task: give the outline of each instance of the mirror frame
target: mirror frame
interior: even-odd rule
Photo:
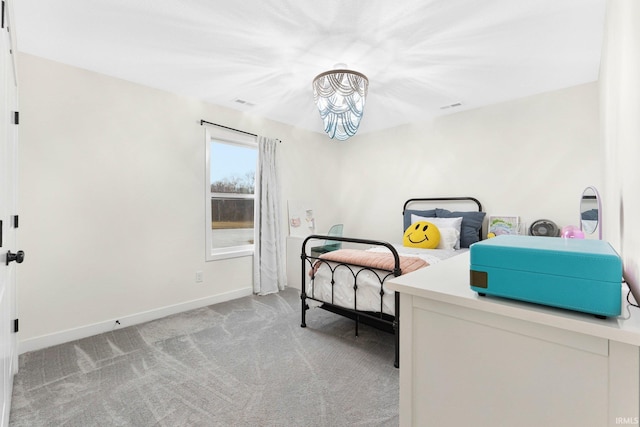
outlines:
[[[580,222],[580,230],[588,234],[593,234],[597,231],[599,240],[602,240],[602,203],[601,198],[597,189],[593,186],[587,186],[583,191],[580,198],[579,212],[580,216],[579,218]],[[596,229],[592,233],[588,233],[584,230],[582,218],[582,203],[585,195],[590,189],[595,196],[598,212]]]

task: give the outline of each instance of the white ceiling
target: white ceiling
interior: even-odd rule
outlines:
[[[371,85],[359,134],[455,112],[598,80],[606,0],[226,0],[18,0],[14,2],[18,47],[20,51],[180,94],[322,133],[322,122],[314,104],[311,82],[316,75],[341,63],[368,76]],[[440,108],[461,101],[462,107],[444,109]],[[238,104],[237,98],[255,105]]]

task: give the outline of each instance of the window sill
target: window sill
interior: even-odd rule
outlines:
[[[253,256],[255,250],[251,249],[241,249],[243,250],[230,251],[214,253],[210,253],[207,257],[206,261],[214,261],[233,258]]]

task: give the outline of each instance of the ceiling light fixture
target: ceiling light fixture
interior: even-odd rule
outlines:
[[[337,64],[334,70],[324,72],[315,77],[313,81],[314,100],[324,123],[324,130],[331,137],[343,141],[356,134],[362,117],[369,84],[368,79],[364,74],[346,69],[346,64]]]

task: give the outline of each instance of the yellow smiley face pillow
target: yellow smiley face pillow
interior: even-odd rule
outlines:
[[[437,247],[440,241],[440,233],[437,227],[432,223],[425,221],[420,221],[412,224],[405,232],[403,238],[403,244],[405,247],[409,247],[429,249],[433,249]]]

